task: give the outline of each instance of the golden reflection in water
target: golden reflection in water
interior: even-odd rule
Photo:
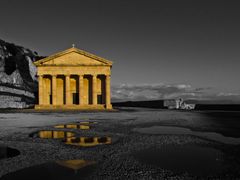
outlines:
[[[64,129],[62,128],[73,129],[77,129],[86,130],[90,129],[90,126],[86,125],[72,124],[68,124],[64,125],[57,125],[53,127],[56,128],[61,128]]]
[[[98,122],[92,122],[82,121],[78,123],[82,124],[86,124],[84,125],[89,124],[87,125],[92,124],[96,124]]]
[[[71,132],[59,131],[50,131],[46,130],[44,131],[39,131],[38,135],[39,135],[40,138],[53,138],[51,139],[66,138],[73,137],[75,134]]]
[[[69,137],[71,138],[66,138],[65,143],[65,144],[78,146],[87,147],[95,146],[105,144],[111,144],[112,142],[112,141],[111,137]]]
[[[79,159],[75,160],[70,160],[60,161],[56,161],[56,163],[64,167],[66,167],[70,169],[77,170],[78,170],[87,166],[96,164],[96,162],[94,161],[90,161]]]

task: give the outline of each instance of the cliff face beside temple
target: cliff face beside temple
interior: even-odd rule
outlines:
[[[38,57],[37,53],[30,50],[26,48],[10,43],[0,40],[0,103],[0,108],[25,108],[33,106],[36,100],[35,95],[37,92],[37,80],[36,75],[37,69],[33,63]]]

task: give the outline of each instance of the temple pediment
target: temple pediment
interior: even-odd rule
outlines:
[[[69,49],[64,51],[50,56],[43,59],[39,60],[33,63],[37,66],[49,66],[74,65],[89,66],[93,66],[97,65],[102,66],[100,65],[107,66],[111,66],[112,64],[112,62],[103,58],[100,57],[87,52],[76,48],[71,48]]]

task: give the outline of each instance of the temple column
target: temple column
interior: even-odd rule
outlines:
[[[57,94],[56,90],[57,86],[56,81],[56,75],[52,75],[52,104],[55,105],[57,104],[57,97],[56,99]]]
[[[43,105],[43,75],[39,75],[38,78],[38,102],[39,100],[38,104],[40,105]]]
[[[92,75],[92,101],[93,105],[97,105],[97,76],[96,75]]]
[[[83,83],[84,85],[83,80],[83,75],[79,75],[79,104],[82,105],[84,104],[84,90]]]
[[[112,109],[111,100],[111,94],[110,83],[111,79],[110,75],[106,75],[105,81],[106,87],[106,88],[105,92],[106,90],[106,96],[105,94],[106,98],[106,102],[105,100],[106,104],[106,108],[108,109]]]
[[[65,95],[66,99],[66,104],[68,105],[72,104],[71,101],[70,86],[70,76],[68,73],[65,77],[65,80],[66,84],[65,82],[66,97]]]

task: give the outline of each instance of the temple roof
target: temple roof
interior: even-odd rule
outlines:
[[[78,54],[89,58],[97,61],[100,63],[111,66],[114,63],[111,61],[106,59],[95,55],[90,53],[83,50],[78,49],[74,47],[73,47],[71,48],[70,48],[64,51],[51,55],[47,57],[34,62],[34,63],[36,66],[46,64],[44,63],[48,64],[47,62],[60,57],[65,55],[73,53],[77,53]]]

